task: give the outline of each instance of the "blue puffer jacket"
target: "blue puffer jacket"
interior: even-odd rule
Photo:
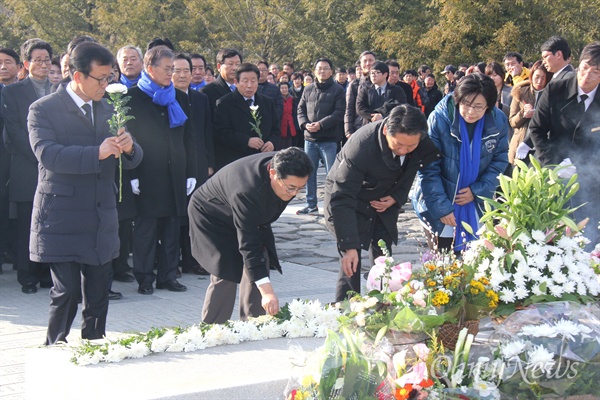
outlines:
[[[456,186],[459,177],[460,153],[461,142],[459,131],[458,110],[451,95],[447,95],[438,104],[428,119],[429,135],[438,149],[442,151],[442,158],[430,164],[419,172],[419,178],[414,193],[413,198],[417,211],[427,210],[427,221],[432,227],[435,232],[440,233],[443,228],[440,218],[454,212],[453,200],[457,190]],[[483,202],[479,196],[491,198],[499,183],[498,177],[506,168],[508,164],[508,120],[502,111],[495,107],[491,112],[486,112],[481,143],[481,157],[478,178],[470,187],[477,203],[480,216],[483,209]]]

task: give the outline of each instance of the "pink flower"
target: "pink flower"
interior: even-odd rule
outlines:
[[[413,366],[410,371],[402,376],[396,380],[396,384],[400,387],[403,387],[407,384],[415,384],[415,385],[419,384],[424,380],[428,378],[427,366],[425,362],[420,361]]]
[[[410,262],[405,262],[392,267],[391,275],[390,290],[392,291],[396,291],[400,290],[403,286],[404,282],[409,281],[412,275],[412,266]]]
[[[422,361],[426,361],[430,351],[428,347],[423,343],[419,343],[415,345],[414,344],[413,349],[417,357]]]
[[[484,242],[483,242],[485,246],[488,250],[493,251],[495,249],[495,245],[487,239],[484,239]]]
[[[498,235],[504,239],[509,239],[509,237],[506,228],[503,227],[499,225],[494,226],[495,230],[498,234]],[[492,250],[491,248],[490,250]]]

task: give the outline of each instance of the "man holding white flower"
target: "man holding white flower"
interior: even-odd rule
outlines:
[[[235,83],[237,90],[226,95],[217,100],[214,118],[214,137],[216,170],[240,158],[257,153],[273,151],[280,135],[280,126],[273,100],[257,92],[260,73],[257,66],[249,63],[243,63],[236,71]]]
[[[31,104],[28,120],[30,143],[39,164],[39,174],[32,217],[30,247],[30,260],[50,264],[53,283],[46,344],[54,344],[66,340],[78,308],[78,302],[83,291],[83,320],[81,332],[82,339],[101,339],[105,334],[109,282],[112,271],[111,262],[119,254],[118,221],[114,178],[119,156],[122,160],[123,168],[135,168],[142,160],[142,148],[133,142],[131,135],[122,127],[115,136],[110,133],[108,121],[113,111],[103,98],[106,87],[111,80],[114,58],[110,51],[97,43],[85,42],[76,47],[70,55],[69,66],[71,81],[68,85],[59,87],[56,92]]]

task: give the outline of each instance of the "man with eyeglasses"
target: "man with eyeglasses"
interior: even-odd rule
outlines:
[[[304,187],[312,170],[312,162],[302,150],[292,147],[276,152],[262,153],[249,156],[229,164],[219,171],[193,194],[188,209],[193,256],[212,274],[206,294],[201,319],[206,323],[224,323],[231,318],[235,303],[237,286],[240,286],[239,316],[241,320],[266,314],[275,315],[279,310],[279,302],[269,278],[269,270],[272,266],[281,273],[271,224],[278,219],[289,203]]]
[[[300,215],[305,214],[318,215],[317,197],[317,169],[320,161],[324,162],[326,174],[332,166],[337,152],[337,147],[343,136],[343,128],[344,114],[346,107],[344,89],[333,80],[333,65],[330,59],[324,58],[318,58],[315,63],[314,67],[316,82],[306,86],[299,103],[297,113],[298,123],[304,134],[305,144],[304,150],[312,161],[314,169],[309,178],[306,193],[306,207],[296,212]]]
[[[357,99],[357,112],[363,119],[363,125],[380,120],[388,116],[392,109],[398,105],[407,103],[407,99],[404,91],[399,87],[388,82],[389,67],[385,62],[377,61],[371,68],[370,75],[372,86],[363,86],[359,88]]]
[[[51,84],[48,78],[51,64],[52,48],[49,43],[37,38],[27,40],[21,47],[21,57],[25,69],[29,72],[29,76],[21,81],[5,87],[2,92],[0,111],[4,120],[6,136],[6,146],[11,155],[10,160],[9,200],[13,205],[16,212],[16,255],[17,278],[22,287],[22,293],[32,294],[37,292],[37,284],[44,288],[48,288],[52,285],[48,266],[29,260],[29,247],[31,219],[35,191],[38,181],[38,162],[30,146],[27,125],[27,119],[30,105],[51,92]]]
[[[144,56],[144,69],[136,86],[127,92],[131,97],[129,114],[135,118],[127,123],[128,128],[145,152],[144,160],[131,174],[131,184],[136,202],[137,212],[133,237],[133,273],[139,285],[138,294],[149,295],[154,293],[153,283],[156,282],[156,289],[165,289],[176,292],[182,292],[188,289],[176,280],[179,261],[180,218],[186,216],[187,198],[195,188],[197,176],[196,138],[191,130],[188,118],[189,108],[186,94],[176,89],[172,81],[174,70],[174,52],[167,47],[161,45],[149,49]],[[161,243],[160,251],[156,250],[159,239]],[[153,270],[157,258],[156,275]]]
[[[573,198],[573,206],[584,205],[574,213],[577,221],[590,218],[583,235],[592,241],[586,248],[591,251],[600,240],[600,231],[598,227],[600,219],[600,180],[598,156],[600,152],[600,96],[599,92],[600,80],[600,41],[586,46],[581,52],[579,65],[576,73],[571,73],[565,78],[551,81],[544,90],[536,106],[536,110],[529,126],[530,132],[536,151],[536,155],[544,165],[558,165],[562,168],[558,171],[559,177],[568,179],[577,172],[580,188]]]
[[[58,88],[56,92],[33,103],[30,108],[28,122],[30,143],[39,165],[40,174],[35,195],[31,229],[30,257],[33,261],[49,263],[52,273],[53,286],[50,292],[51,299],[46,344],[50,345],[66,341],[73,321],[77,313],[78,302],[83,294],[81,338],[91,340],[104,338],[109,299],[108,289],[112,273],[112,261],[119,253],[118,220],[114,179],[120,156],[123,168],[128,169],[136,167],[142,159],[142,151],[125,128],[121,128],[116,136],[111,134],[108,122],[112,114],[112,109],[103,97],[111,75],[114,58],[110,51],[97,43],[87,42],[77,46],[70,55],[69,64],[71,83]]]

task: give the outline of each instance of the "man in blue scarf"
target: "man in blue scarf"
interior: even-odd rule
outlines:
[[[176,275],[179,258],[180,218],[186,216],[187,198],[195,187],[197,174],[196,145],[186,113],[188,105],[186,94],[176,90],[171,80],[174,67],[174,54],[167,46],[156,46],[147,51],[144,60],[144,67],[137,85],[128,92],[131,97],[129,114],[136,118],[127,123],[128,129],[144,150],[145,156],[139,167],[132,171],[131,187],[136,197],[137,213],[133,241],[133,273],[139,285],[138,292],[147,295],[152,294],[154,280],[157,288],[180,292],[187,289],[176,280]],[[158,259],[157,272],[153,272],[155,259]],[[161,244],[160,250],[156,250],[159,239]]]
[[[140,78],[143,67],[142,60],[143,59],[141,49],[132,45],[127,45],[118,50],[117,56],[117,60],[121,73],[120,82],[130,88],[136,85]]]

